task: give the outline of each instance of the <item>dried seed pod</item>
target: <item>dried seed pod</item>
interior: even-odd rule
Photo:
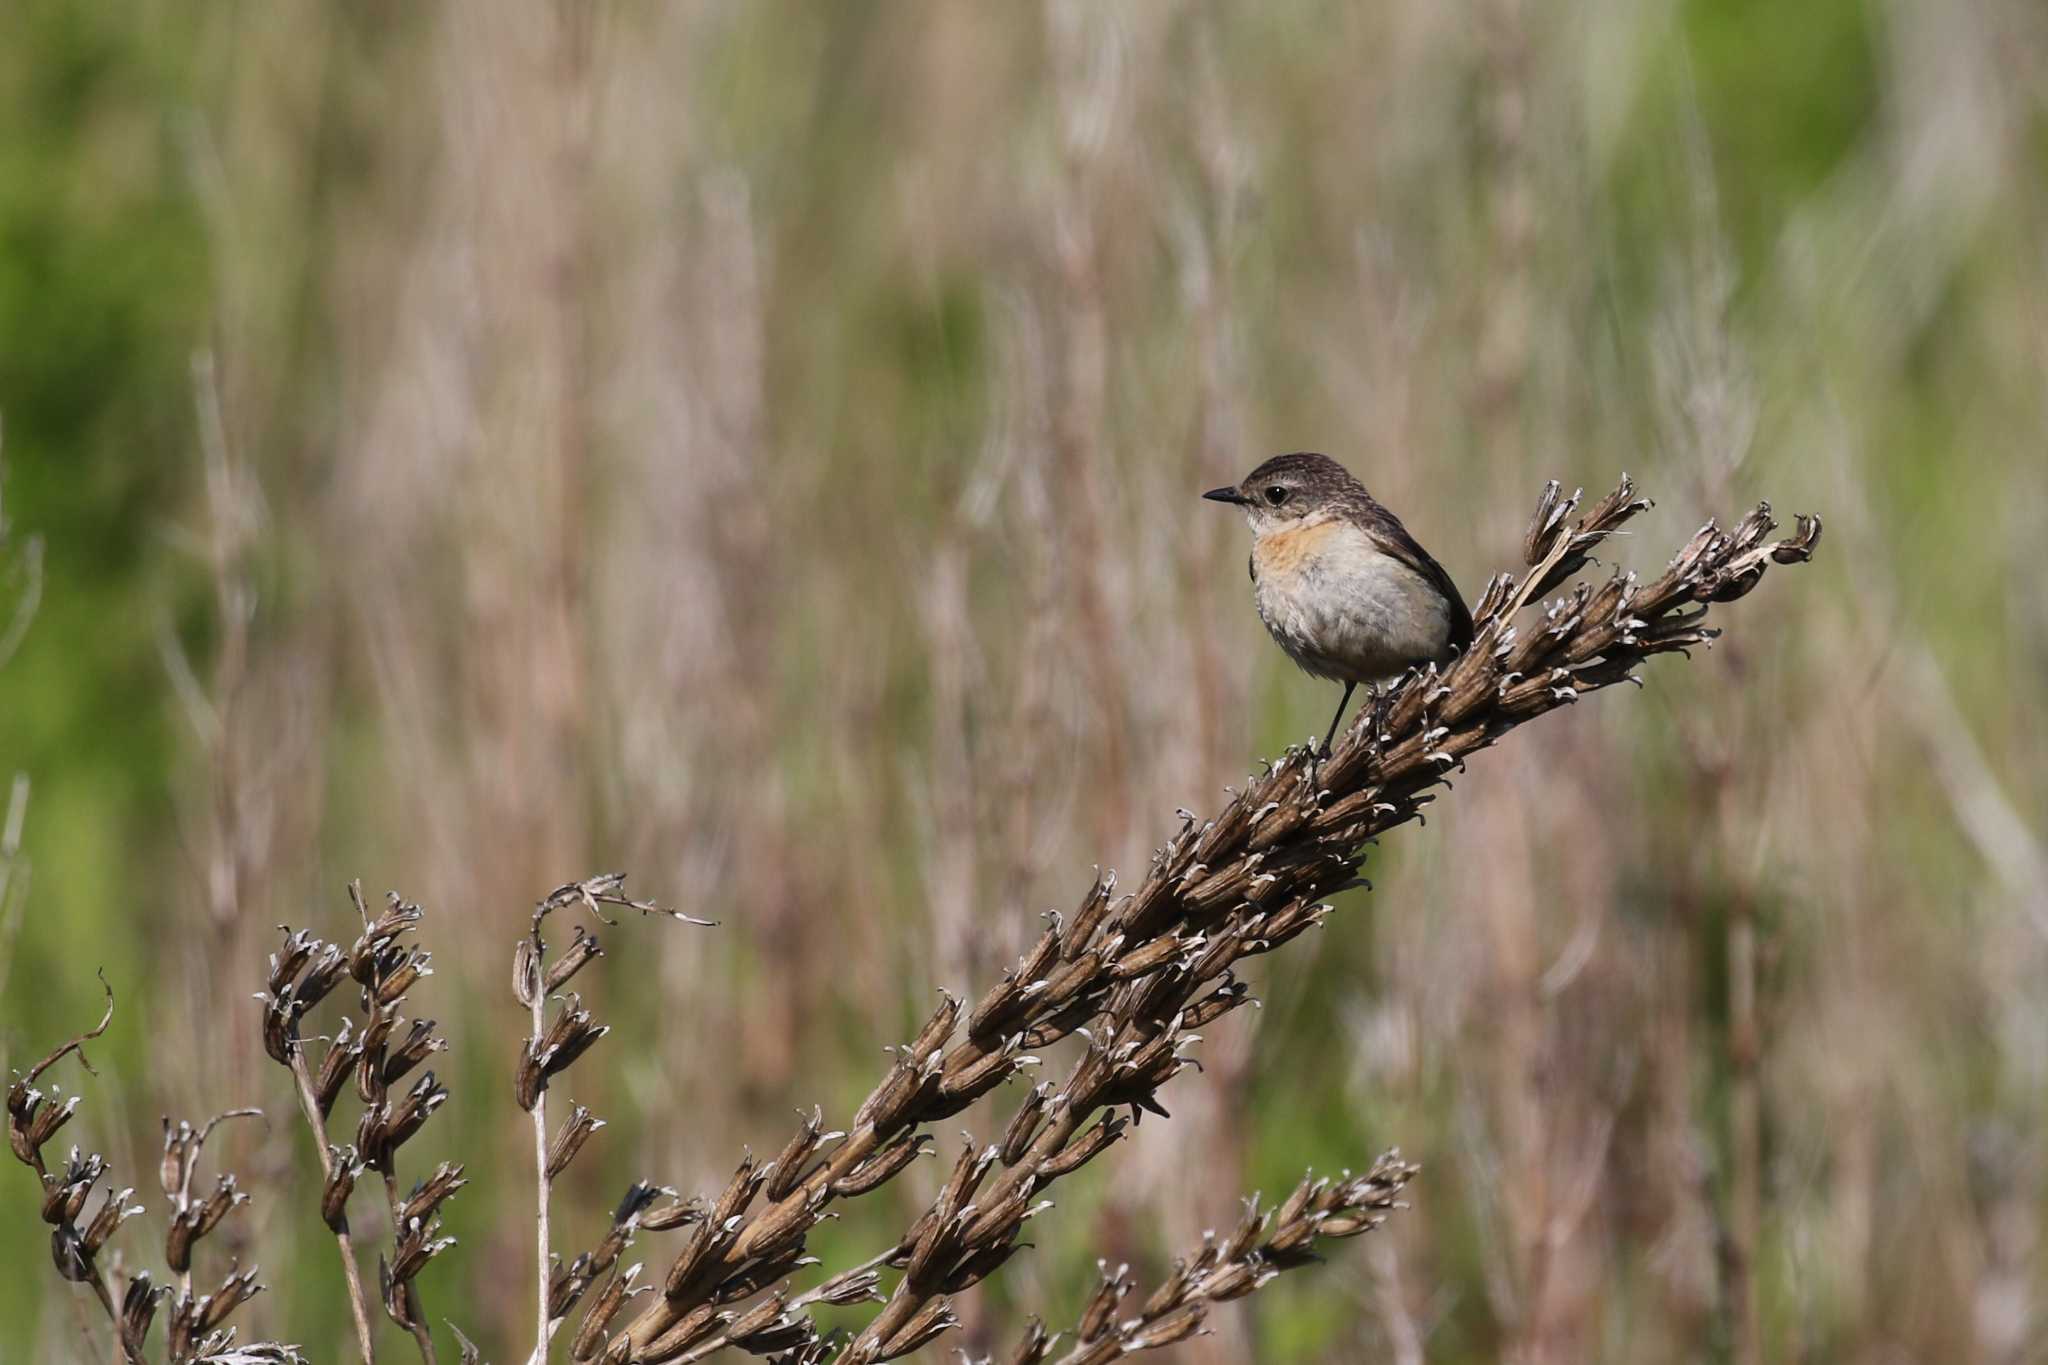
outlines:
[[[1020,1161],[1036,1133],[1048,1105],[1053,1088],[1049,1082],[1042,1082],[1035,1086],[1016,1111],[1007,1127],[1000,1146],[1001,1159],[1005,1165],[1013,1165]]]
[[[377,1103],[385,1095],[384,1066],[387,1042],[400,1020],[395,1008],[385,1007],[373,1011],[352,1051],[357,1060],[356,1083],[358,1098],[365,1104]]]
[[[950,1116],[1006,1081],[1016,1070],[1018,1059],[1011,1051],[985,1055],[955,1076],[943,1079],[939,1087],[939,1094],[943,1102],[930,1117],[934,1120]]]
[[[596,1117],[581,1104],[574,1106],[571,1113],[558,1130],[549,1150],[545,1171],[550,1180],[558,1178],[574,1159],[582,1147],[595,1132],[605,1126],[606,1121]]]
[[[1003,1365],[1041,1365],[1049,1351],[1053,1340],[1040,1320],[1034,1316],[1028,1321],[1023,1335],[1018,1344],[1004,1360]]]
[[[912,1353],[957,1325],[949,1300],[943,1297],[934,1299],[917,1312],[872,1358],[877,1361],[893,1360]]]
[[[354,1147],[334,1149],[330,1174],[323,1189],[321,1207],[323,1220],[332,1231],[347,1232],[346,1204],[365,1165]]]
[[[857,1303],[885,1301],[879,1292],[879,1273],[872,1269],[856,1269],[830,1278],[811,1292],[817,1302],[835,1306],[850,1306]]]
[[[81,1235],[80,1241],[82,1252],[88,1261],[95,1256],[121,1224],[144,1211],[142,1205],[131,1205],[126,1202],[135,1194],[131,1187],[106,1193],[98,1210]]]
[[[398,1082],[409,1072],[435,1053],[446,1049],[448,1044],[446,1040],[435,1035],[436,1020],[420,1020],[413,1023],[406,1037],[395,1046],[388,1047],[382,1068],[381,1083],[387,1087]]]
[[[1025,983],[1013,972],[1006,971],[996,985],[989,990],[969,1016],[967,1027],[968,1037],[986,1043],[999,1039],[1027,1002]]]
[[[523,1007],[530,1009],[542,995],[539,951],[534,938],[521,938],[515,943],[512,979],[512,989],[516,1000]]]
[[[626,1360],[668,1361],[707,1340],[719,1330],[730,1315],[708,1304],[702,1304],[684,1314],[637,1351],[633,1351],[630,1342],[624,1337],[615,1342],[615,1348],[624,1347],[615,1360],[622,1362]],[[608,1365],[613,1365],[615,1358],[611,1350],[604,1357]]]
[[[663,1292],[667,1298],[678,1300],[687,1298],[691,1289],[713,1269],[737,1240],[744,1222],[743,1218],[735,1216],[721,1222],[708,1220],[698,1226],[684,1250],[672,1265],[664,1283]]]
[[[636,1263],[621,1274],[612,1276],[587,1309],[570,1346],[570,1356],[573,1361],[586,1362],[594,1358],[603,1347],[608,1329],[630,1296],[644,1291],[645,1287],[636,1290],[632,1285],[642,1267]]]
[[[820,1145],[844,1135],[839,1133],[825,1134],[822,1125],[822,1110],[816,1107],[767,1170],[765,1190],[768,1199],[778,1202],[794,1191],[807,1175],[806,1168]]]
[[[746,1153],[727,1186],[713,1206],[709,1216],[713,1223],[723,1223],[745,1211],[764,1182],[764,1177],[751,1153]]]
[[[1206,1314],[1206,1305],[1199,1302],[1186,1305],[1150,1323],[1138,1332],[1124,1339],[1125,1350],[1132,1352],[1152,1350],[1186,1339],[1200,1330]]]
[[[572,943],[555,962],[548,967],[543,982],[543,990],[549,994],[556,992],[590,962],[604,954],[597,938],[579,925],[575,927]]]
[[[374,986],[374,997],[377,1003],[384,1006],[395,1006],[416,983],[425,976],[432,975],[431,954],[422,949],[401,950],[393,959],[379,962],[380,974]]]
[[[166,1232],[166,1261],[173,1272],[183,1275],[190,1269],[192,1246],[212,1231],[233,1207],[248,1201],[249,1196],[236,1191],[233,1175],[221,1175],[211,1195],[198,1203],[188,1203],[174,1212]]]
[[[1119,1139],[1127,1125],[1127,1121],[1105,1113],[1083,1134],[1057,1153],[1040,1163],[1036,1178],[1040,1185],[1068,1174],[1086,1164]]]
[[[432,1218],[444,1202],[468,1183],[462,1164],[442,1162],[427,1178],[415,1184],[399,1208],[400,1221],[405,1223],[424,1222]]]
[[[704,1221],[707,1211],[703,1201],[695,1198],[685,1201],[677,1199],[673,1190],[664,1190],[672,1202],[663,1208],[651,1210],[642,1215],[639,1226],[648,1231],[662,1231],[690,1225]]]
[[[848,1198],[868,1193],[886,1183],[928,1150],[925,1145],[931,1140],[927,1134],[905,1133],[872,1155],[847,1175],[830,1183],[829,1190],[837,1198]]]
[[[548,1314],[551,1321],[565,1317],[591,1283],[593,1276],[592,1256],[583,1252],[567,1265],[557,1265],[551,1278],[548,1308]]]
[[[131,1356],[139,1357],[158,1307],[170,1291],[154,1287],[149,1271],[143,1269],[132,1278],[124,1292],[117,1327],[121,1341]]]
[[[198,1332],[204,1334],[218,1329],[234,1311],[265,1288],[256,1279],[258,1271],[253,1267],[245,1272],[231,1272],[218,1290],[200,1301],[196,1324]]]
[[[934,1054],[952,1036],[961,1012],[961,1001],[949,992],[942,991],[942,1002],[907,1049],[908,1056],[913,1063],[920,1063]]]
[[[10,1093],[9,1114],[9,1144],[18,1159],[29,1166],[40,1166],[40,1150],[71,1118],[80,1103],[80,1098],[75,1096],[61,1103],[54,1103],[54,1092],[47,1101],[39,1090],[25,1088],[19,1105]]]

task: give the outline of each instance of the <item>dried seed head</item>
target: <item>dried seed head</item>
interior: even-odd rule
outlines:
[[[941,1297],[932,1300],[916,1314],[870,1358],[877,1361],[893,1360],[914,1352],[959,1324],[948,1299]]]
[[[928,1150],[929,1135],[906,1132],[876,1152],[847,1175],[830,1183],[829,1190],[833,1196],[841,1198],[853,1197],[870,1192],[890,1180]]]
[[[380,958],[379,971],[373,993],[375,999],[380,1005],[393,1006],[402,1000],[411,987],[424,977],[432,974],[431,953],[416,949],[402,949],[387,958]]]
[[[1181,1341],[1196,1334],[1200,1330],[1206,1314],[1206,1306],[1196,1301],[1163,1316],[1124,1340],[1125,1349],[1132,1352],[1151,1350]]]
[[[265,1288],[257,1280],[258,1269],[253,1267],[245,1272],[232,1271],[216,1292],[203,1298],[197,1304],[196,1329],[200,1334],[210,1333],[221,1327],[234,1311]]]
[[[1019,1107],[1007,1127],[1000,1147],[1001,1159],[1005,1165],[1013,1165],[1020,1161],[1037,1131],[1047,1107],[1053,1088],[1049,1082],[1042,1082],[1035,1086]]]
[[[649,1231],[663,1231],[703,1222],[706,1216],[706,1207],[701,1199],[679,1200],[674,1190],[666,1189],[662,1192],[672,1201],[662,1208],[651,1209],[641,1216],[640,1227]]]
[[[822,1110],[815,1106],[811,1114],[788,1142],[767,1171],[766,1193],[769,1199],[778,1202],[794,1190],[806,1174],[806,1167],[823,1139]]]
[[[117,1328],[122,1342],[131,1356],[139,1357],[158,1307],[170,1291],[154,1287],[149,1271],[143,1269],[132,1278],[124,1292]]]
[[[76,1096],[58,1103],[54,1090],[47,1097],[39,1090],[26,1087],[17,1081],[18,1099],[14,1090],[9,1092],[9,1147],[23,1164],[40,1168],[41,1150],[70,1119],[81,1101]]]
[[[346,1204],[365,1165],[354,1147],[332,1149],[331,1172],[322,1192],[321,1208],[323,1220],[332,1231],[341,1232],[347,1231]]]
[[[885,1301],[879,1290],[880,1274],[874,1269],[860,1269],[842,1273],[827,1280],[811,1293],[817,1302],[837,1306],[850,1306],[856,1303]]]
[[[174,1198],[188,1185],[199,1148],[198,1131],[188,1122],[180,1120],[174,1127],[167,1115],[163,1120],[163,1151],[159,1171],[160,1187],[165,1195]]]
[[[144,1211],[143,1206],[126,1202],[135,1194],[132,1187],[106,1193],[98,1210],[81,1235],[80,1243],[83,1254],[89,1260],[95,1256],[121,1224]]]
[[[575,1362],[586,1362],[595,1358],[604,1347],[609,1327],[630,1297],[649,1291],[647,1286],[633,1287],[642,1266],[636,1265],[627,1268],[622,1274],[612,1276],[591,1303],[571,1343],[570,1356]]]
[[[248,1202],[249,1196],[236,1190],[233,1175],[223,1175],[218,1178],[214,1191],[205,1200],[186,1203],[175,1211],[166,1232],[166,1262],[175,1273],[183,1275],[190,1269],[192,1247],[215,1229],[228,1212],[238,1205]],[[173,1198],[182,1192],[173,1190]]]
[[[395,1046],[389,1047],[385,1056],[381,1078],[382,1084],[387,1087],[399,1081],[409,1072],[435,1053],[445,1050],[448,1046],[447,1040],[434,1034],[436,1020],[421,1020],[413,1023],[405,1038]]]
[[[442,1162],[426,1179],[416,1183],[399,1208],[400,1221],[406,1223],[425,1222],[433,1218],[442,1204],[468,1183],[461,1164]]]
[[[426,1220],[412,1219],[403,1222],[396,1240],[395,1255],[388,1272],[397,1285],[409,1284],[432,1259],[455,1245],[456,1238],[437,1236],[441,1226],[438,1219]]]
[[[1108,1328],[1116,1310],[1135,1283],[1127,1265],[1119,1265],[1112,1271],[1106,1261],[1098,1261],[1099,1284],[1083,1313],[1077,1332],[1080,1341],[1087,1343],[1097,1341]]]
[[[354,1034],[351,1020],[345,1019],[328,1047],[318,1071],[313,1078],[313,1087],[318,1108],[323,1119],[330,1116],[342,1089],[357,1070],[364,1056],[361,1037]]]
[[[515,945],[512,978],[513,993],[520,1006],[530,1009],[542,995],[542,989],[539,964],[540,952],[534,937],[520,938]]]
[[[605,1125],[605,1120],[596,1117],[586,1108],[579,1103],[561,1126],[549,1150],[545,1171],[550,1180],[558,1178],[574,1159],[591,1136]]]
[[[743,1156],[733,1177],[711,1210],[710,1219],[713,1223],[724,1223],[745,1211],[764,1182],[764,1176],[750,1152]]]
[[[548,1307],[548,1316],[552,1322],[567,1315],[592,1281],[594,1272],[592,1258],[588,1253],[582,1253],[567,1265],[557,1264],[551,1277]]]
[[[599,940],[580,925],[576,925],[572,943],[554,963],[548,967],[543,983],[543,991],[548,994],[554,993],[571,980],[583,967],[603,954]]]

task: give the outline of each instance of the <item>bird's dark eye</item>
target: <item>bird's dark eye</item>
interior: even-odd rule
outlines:
[[[1283,504],[1287,499],[1289,494],[1287,488],[1277,485],[1267,487],[1264,491],[1264,498],[1270,506],[1277,507]]]

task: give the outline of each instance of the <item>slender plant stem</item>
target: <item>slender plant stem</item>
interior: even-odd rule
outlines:
[[[335,1230],[349,1293],[350,1305],[363,1365],[374,1365],[375,1355],[367,1302],[345,1216],[342,1228]],[[295,1048],[292,1055],[291,1068],[301,1109],[313,1134],[324,1186],[332,1177],[332,1161],[324,1119],[320,1111],[303,1051]]]
[[[547,1092],[543,1085],[531,1112],[534,1140],[536,1183],[536,1343],[528,1365],[546,1365],[551,1343],[552,1327],[549,1312],[550,1286],[550,1215],[551,1181],[548,1171]],[[544,950],[537,916],[532,938],[533,986],[531,993],[532,1034],[528,1046],[537,1051],[545,1029]]]

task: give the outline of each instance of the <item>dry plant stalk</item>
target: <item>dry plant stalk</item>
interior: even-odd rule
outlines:
[[[1815,517],[1777,541],[1767,504],[1725,531],[1709,522],[1651,582],[1624,572],[1569,588],[1524,627],[1513,618],[1567,582],[1607,537],[1648,506],[1627,479],[1573,522],[1580,498],[1547,487],[1524,545],[1525,572],[1493,578],[1477,603],[1474,646],[1452,663],[1411,674],[1365,707],[1326,759],[1294,747],[1205,822],[1187,813],[1135,892],[1117,896],[1115,874],[1099,874],[1073,915],[1059,916],[972,1009],[949,994],[855,1113],[847,1130],[828,1132],[816,1110],[770,1162],[747,1156],[715,1201],[687,1200],[649,1181],[628,1187],[599,1246],[565,1263],[549,1247],[551,1185],[603,1123],[579,1104],[549,1133],[546,1092],[607,1031],[565,986],[603,950],[582,925],[552,960],[542,931],[550,915],[581,906],[606,925],[605,905],[706,923],[625,894],[620,873],[565,885],[542,899],[515,951],[513,990],[532,1023],[515,1065],[515,1102],[531,1116],[535,1151],[536,1341],[528,1365],[542,1365],[572,1310],[589,1303],[568,1347],[572,1361],[645,1365],[697,1361],[734,1348],[788,1365],[864,1365],[908,1355],[953,1326],[952,1299],[1006,1263],[1049,1186],[1107,1151],[1143,1111],[1167,1116],[1158,1092],[1187,1065],[1201,1029],[1251,1000],[1234,967],[1324,922],[1329,896],[1355,885],[1367,843],[1419,814],[1466,758],[1528,720],[1624,680],[1647,658],[1710,642],[1709,607],[1745,596],[1770,566],[1808,560],[1821,534]],[[363,930],[349,950],[288,928],[260,997],[266,1050],[290,1070],[322,1167],[321,1211],[340,1247],[364,1365],[375,1355],[346,1206],[363,1170],[383,1176],[393,1246],[378,1262],[383,1309],[435,1361],[416,1277],[455,1241],[440,1234],[440,1205],[465,1183],[461,1166],[444,1164],[400,1198],[395,1158],[448,1095],[430,1070],[398,1089],[446,1041],[403,1011],[409,990],[433,969],[415,940],[422,911],[394,896],[375,916],[351,886]],[[1125,1269],[1106,1269],[1065,1353],[1036,1321],[1003,1360],[1009,1365],[1101,1365],[1199,1332],[1210,1304],[1240,1297],[1313,1258],[1317,1242],[1359,1235],[1382,1222],[1417,1169],[1390,1151],[1359,1176],[1303,1181],[1271,1217],[1254,1200],[1227,1238],[1211,1234],[1131,1316],[1118,1317],[1132,1283]],[[1041,1060],[1037,1053],[1071,1037],[1081,1044],[1063,1080],[1030,1088],[994,1142],[966,1144],[934,1199],[890,1247],[798,1294],[786,1282],[811,1265],[805,1239],[832,1203],[877,1191],[931,1149],[924,1126],[951,1117]],[[123,1190],[78,1224],[104,1162],[74,1157],[60,1177],[45,1169],[40,1149],[72,1114],[34,1089],[36,1077],[107,1027],[107,1019],[18,1078],[7,1096],[13,1150],[44,1179],[60,1274],[92,1285],[117,1327],[125,1360],[137,1365],[159,1291],[139,1274],[116,1300],[94,1256],[132,1209]],[[219,1322],[258,1288],[250,1271],[196,1304],[189,1289],[190,1248],[243,1199],[226,1176],[203,1201],[191,1196],[192,1167],[211,1127],[166,1126],[163,1186],[174,1208],[167,1257],[181,1281],[171,1336],[174,1365],[297,1360],[294,1348],[271,1344],[234,1351]],[[346,978],[358,986],[359,1014],[344,1019],[313,1065],[300,1025]],[[686,1243],[647,1284],[621,1259],[639,1233],[689,1228]],[[818,1333],[808,1308],[879,1301],[883,1307],[850,1341]],[[351,1079],[361,1107],[353,1146],[331,1144],[327,1125]],[[889,1294],[880,1293],[884,1268],[902,1272]],[[465,1362],[479,1358],[458,1330]]]
[[[237,1346],[231,1314],[263,1289],[254,1266],[245,1271],[233,1263],[213,1293],[193,1293],[193,1252],[233,1211],[248,1201],[232,1174],[222,1173],[203,1198],[192,1194],[201,1149],[216,1127],[226,1119],[261,1114],[247,1109],[219,1114],[198,1128],[165,1118],[159,1181],[171,1212],[165,1230],[165,1260],[178,1283],[159,1287],[146,1269],[121,1280],[99,1260],[115,1232],[145,1209],[132,1201],[134,1188],[107,1189],[89,1218],[84,1217],[93,1191],[109,1170],[104,1156],[72,1146],[60,1170],[52,1170],[42,1150],[78,1111],[80,1097],[62,1098],[53,1087],[46,1092],[37,1082],[58,1062],[73,1053],[90,1075],[94,1073],[83,1047],[106,1032],[114,1016],[114,995],[108,987],[106,1012],[94,1027],[61,1045],[13,1079],[6,1096],[8,1142],[15,1157],[36,1172],[44,1190],[40,1217],[52,1227],[51,1253],[60,1277],[90,1286],[113,1326],[116,1365],[147,1365],[146,1339],[160,1309],[169,1302],[165,1358],[173,1365],[306,1365],[297,1346],[269,1341]]]
[[[1477,603],[1474,645],[1448,667],[1413,673],[1362,711],[1326,762],[1297,747],[1239,792],[1213,820],[1185,817],[1136,892],[1116,897],[1114,874],[1100,876],[1071,917],[1060,917],[971,1011],[949,995],[855,1114],[848,1134],[831,1144],[809,1123],[768,1166],[746,1159],[661,1281],[661,1294],[594,1357],[610,1364],[695,1360],[728,1343],[756,1315],[734,1309],[799,1267],[808,1234],[832,1202],[877,1190],[922,1153],[921,1126],[950,1117],[1035,1063],[1035,1052],[1075,1035],[1085,1044],[1062,1084],[1034,1086],[996,1144],[965,1152],[930,1207],[878,1261],[904,1271],[882,1310],[836,1358],[844,1365],[864,1365],[909,1354],[951,1324],[949,1296],[977,1283],[1016,1251],[1018,1233],[1047,1185],[1094,1159],[1124,1132],[1117,1108],[1160,1111],[1155,1092],[1185,1066],[1198,1029],[1247,1002],[1250,993],[1232,969],[1237,960],[1276,949],[1331,913],[1323,898],[1354,885],[1367,842],[1418,815],[1450,772],[1511,729],[1595,690],[1630,680],[1643,660],[1711,641],[1707,611],[1753,590],[1770,564],[1808,560],[1822,532],[1818,518],[1799,517],[1795,535],[1775,542],[1767,503],[1725,531],[1709,522],[1651,582],[1619,571],[1598,587],[1583,582],[1543,606],[1541,620],[1520,628],[1512,618],[1583,568],[1596,547],[1649,505],[1627,478],[1573,523],[1580,498],[1546,488],[1524,543],[1525,572],[1494,577]],[[824,1359],[821,1342],[788,1353],[793,1363]],[[1026,1345],[1012,1359],[1039,1360]]]
[[[286,926],[283,947],[271,957],[263,1003],[262,1034],[267,1054],[290,1070],[322,1170],[321,1213],[339,1248],[363,1365],[374,1363],[373,1334],[347,1210],[360,1176],[367,1170],[381,1175],[392,1240],[390,1256],[379,1253],[379,1292],[387,1316],[413,1336],[423,1362],[434,1365],[436,1354],[415,1281],[426,1265],[456,1243],[440,1233],[440,1206],[466,1183],[460,1164],[443,1163],[401,1199],[396,1172],[397,1154],[449,1095],[429,1069],[401,1093],[395,1088],[433,1054],[446,1048],[433,1020],[408,1020],[403,1012],[408,991],[431,972],[431,955],[409,939],[423,919],[421,908],[391,895],[385,909],[373,916],[356,883],[350,889],[363,929],[349,950]],[[357,984],[361,1023],[347,1017],[326,1044],[317,1070],[308,1060],[300,1027],[306,1014],[324,1001],[346,978]],[[329,1120],[351,1078],[360,1107],[355,1143],[340,1147],[329,1140]]]
[[[599,1277],[609,1277],[593,1313],[601,1323],[639,1289],[632,1287],[639,1265],[619,1270],[616,1263],[638,1229],[679,1227],[702,1217],[701,1207],[673,1202],[673,1192],[641,1181],[631,1185],[615,1211],[612,1226],[597,1247],[562,1266],[549,1245],[551,1186],[605,1121],[578,1104],[550,1140],[546,1099],[551,1084],[610,1030],[596,1023],[575,993],[562,1000],[551,1023],[546,1014],[549,999],[603,952],[596,936],[578,925],[568,948],[551,962],[542,929],[549,914],[581,905],[602,923],[613,925],[600,908],[609,904],[707,927],[714,923],[623,894],[624,873],[609,873],[559,887],[535,906],[528,935],[517,942],[514,956],[513,995],[530,1012],[532,1028],[514,1075],[516,1102],[532,1116],[536,1185],[536,1342],[529,1362],[542,1365],[563,1321]],[[672,1200],[666,1209],[652,1207],[664,1193]]]

